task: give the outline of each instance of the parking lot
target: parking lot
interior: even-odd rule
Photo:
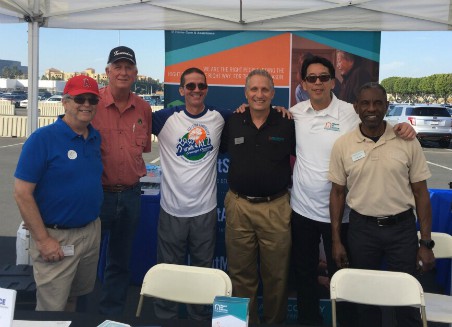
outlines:
[[[15,236],[19,225],[21,221],[20,215],[12,195],[14,178],[13,176],[22,145],[25,140],[24,138],[0,138],[0,219],[1,223],[0,236]],[[452,182],[452,148],[444,149],[438,148],[435,143],[429,144],[426,143],[423,149],[433,176],[428,180],[428,187],[434,189],[449,189],[449,183]],[[154,142],[152,152],[144,155],[145,162],[150,163],[159,164],[159,152],[158,143]]]

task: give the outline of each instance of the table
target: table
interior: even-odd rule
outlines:
[[[95,327],[107,319],[129,324],[136,327],[152,327],[156,326],[163,327],[211,327],[211,321],[197,321],[185,319],[175,320],[152,320],[152,321],[134,317],[122,318],[109,317],[98,315],[78,313],[76,312],[44,312],[21,310],[15,310],[14,320],[26,320],[49,321],[72,321],[70,327]],[[268,325],[262,324],[258,326],[265,326],[278,327],[284,325]],[[253,327],[258,325],[249,325]]]
[[[188,320],[156,320],[150,321],[145,319],[133,317],[108,317],[101,315],[80,313],[76,312],[59,312],[16,310],[14,317],[15,320],[26,320],[49,321],[72,321],[70,327],[93,327],[97,326],[107,319],[128,324],[132,326],[153,326],[170,327],[175,326],[198,327],[210,327],[212,323],[208,321],[200,322]]]

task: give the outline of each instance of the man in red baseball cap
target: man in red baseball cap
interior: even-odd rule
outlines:
[[[37,290],[36,294],[37,300],[36,311],[75,311],[76,297],[92,292],[95,282],[100,242],[100,212],[103,196],[101,180],[102,166],[100,151],[101,136],[90,124],[95,114],[100,95],[95,79],[81,75],[72,78],[67,82],[62,100],[65,111],[65,115],[60,115],[55,123],[38,129],[28,138],[23,147],[15,173],[14,196],[25,224],[31,233],[30,254],[33,260],[34,276]]]

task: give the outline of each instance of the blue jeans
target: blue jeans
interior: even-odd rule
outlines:
[[[121,315],[124,310],[129,282],[129,268],[131,251],[133,240],[140,217],[141,201],[141,190],[139,182],[134,188],[117,193],[111,192],[104,192],[104,201],[102,207],[100,216],[102,224],[102,238],[109,237],[107,249],[106,262],[99,312],[106,315]]]

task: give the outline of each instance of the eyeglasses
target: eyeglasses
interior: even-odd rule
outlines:
[[[197,85],[199,90],[204,90],[208,87],[206,83],[199,83],[197,84],[192,82],[192,83],[185,84],[185,88],[191,91],[195,90]]]
[[[78,96],[70,97],[68,98],[72,99],[75,103],[80,104],[84,104],[87,100],[90,105],[97,105],[99,101],[99,98],[95,97],[87,97],[80,95],[76,95]]]
[[[319,78],[320,82],[326,82],[330,80],[331,78],[332,77],[328,74],[323,74],[321,75],[312,75],[306,76],[305,80],[310,83],[315,83]]]

